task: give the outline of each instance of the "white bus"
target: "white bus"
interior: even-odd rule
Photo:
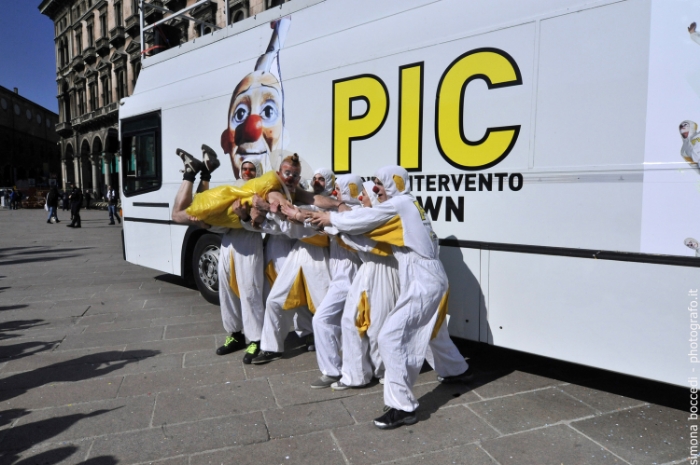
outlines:
[[[296,0],[145,59],[134,94],[120,102],[121,176],[125,255],[130,262],[183,277],[193,276],[205,297],[216,300],[218,235],[171,222],[171,208],[182,179],[177,148],[198,155],[203,143],[215,149],[222,163],[212,176],[212,186],[235,182],[239,160],[255,156],[272,170],[281,151],[297,152],[312,166],[369,176],[380,166],[399,163],[412,173],[411,189],[429,215],[441,240],[441,257],[450,278],[449,329],[453,336],[683,386],[691,383],[700,359],[697,343],[697,291],[700,286],[700,172],[698,168],[700,105],[700,46],[692,22],[700,20],[700,5],[680,0],[382,0]]]

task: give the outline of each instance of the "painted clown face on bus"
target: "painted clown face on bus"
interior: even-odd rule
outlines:
[[[283,132],[282,113],[282,98],[280,84],[276,77],[269,72],[261,71],[256,71],[243,78],[233,92],[228,114],[228,128],[222,133],[221,144],[224,152],[230,154],[235,178],[240,178],[240,168],[243,162],[249,159],[258,160],[262,166],[270,166],[270,153],[279,148]]]

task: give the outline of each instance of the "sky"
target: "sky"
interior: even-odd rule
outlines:
[[[54,112],[58,112],[56,73],[56,62],[54,42],[54,26],[52,20],[41,14],[38,9],[41,0],[0,0],[2,11],[0,15],[0,85],[11,90],[17,86],[20,95]]]

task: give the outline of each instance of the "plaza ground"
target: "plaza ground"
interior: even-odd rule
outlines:
[[[43,210],[0,210],[0,464],[54,464],[63,463],[116,464],[157,463],[164,465],[235,464],[333,465],[394,463],[398,464],[540,465],[547,464],[688,464],[691,441],[688,390],[478,344],[459,343],[477,370],[477,380],[469,386],[437,384],[435,373],[424,368],[415,389],[420,402],[418,424],[389,431],[378,431],[370,421],[382,411],[382,385],[336,392],[329,389],[311,390],[308,384],[319,376],[314,353],[305,352],[292,333],[284,359],[261,366],[242,365],[242,352],[218,357],[214,350],[225,340],[218,307],[207,303],[180,279],[123,261],[120,226],[109,226],[106,211],[83,211],[82,229],[66,228],[68,213],[59,211],[60,224],[48,225]]]

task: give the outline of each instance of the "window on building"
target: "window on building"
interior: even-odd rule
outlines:
[[[97,95],[98,97],[97,88],[97,82],[93,82],[89,84],[89,93],[90,111],[94,111],[99,107],[98,102]]]
[[[122,180],[123,192],[126,197],[142,193],[158,190],[161,186],[162,181],[161,166],[161,133],[160,112],[123,120],[121,124],[121,133],[122,170],[123,176]]]
[[[82,87],[78,89],[77,103],[78,107],[78,114],[81,115],[85,114],[86,112],[85,91],[84,87]]]
[[[276,7],[281,5],[286,1],[284,0],[267,0],[268,4],[268,8],[271,8]]]
[[[92,47],[94,44],[93,24],[88,24],[87,29],[87,35],[88,47]]]
[[[104,75],[101,80],[102,88],[102,95],[103,105],[108,105],[112,102],[112,98],[111,81],[109,75]]]
[[[123,20],[123,16],[122,3],[120,2],[115,2],[114,5],[114,9],[115,25],[118,26],[122,26]]]
[[[101,37],[106,37],[108,32],[107,29],[107,20],[106,13],[102,13],[99,18],[100,24],[100,31]]]
[[[79,31],[75,33],[76,49],[76,54],[81,54],[82,52],[82,35],[80,31]]]
[[[241,21],[246,18],[246,13],[244,9],[240,8],[235,10],[234,10],[230,13],[231,17],[230,23],[236,23]]]
[[[132,0],[132,14],[135,15],[138,13],[139,9],[139,0]]]
[[[133,76],[134,76],[132,89],[133,88],[135,88],[136,83],[141,70],[141,63],[142,62],[138,61],[134,63],[133,68]]]
[[[127,83],[124,69],[117,71],[116,77],[117,81],[117,100],[121,100],[123,98],[127,96],[127,89],[126,85]]]

